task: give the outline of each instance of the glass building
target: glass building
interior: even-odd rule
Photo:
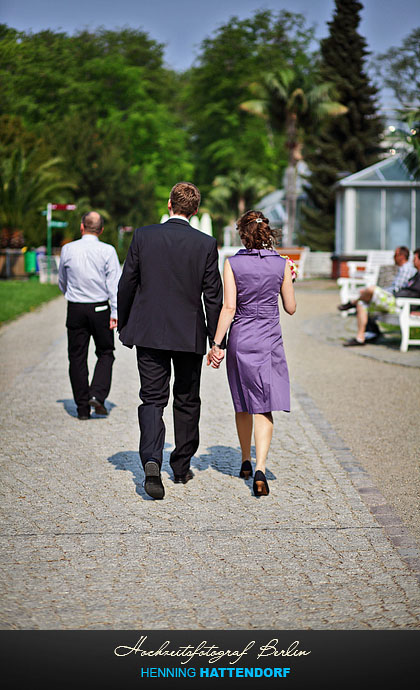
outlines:
[[[369,250],[394,250],[396,246],[404,245],[413,250],[420,246],[420,181],[414,179],[405,166],[401,157],[397,154],[354,174],[343,178],[337,183],[336,206],[336,254],[362,254]]]

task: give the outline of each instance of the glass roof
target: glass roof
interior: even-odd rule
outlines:
[[[413,178],[398,155],[395,155],[365,169],[340,180],[339,184],[350,185],[357,182],[408,182],[412,182]]]

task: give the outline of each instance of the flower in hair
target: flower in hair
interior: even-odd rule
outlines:
[[[256,218],[255,221],[257,223],[262,223],[263,221],[263,219],[261,218]]]

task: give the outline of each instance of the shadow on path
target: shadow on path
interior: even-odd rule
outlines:
[[[200,455],[198,459],[199,465],[196,470],[203,471],[210,467],[215,470],[223,474],[239,478],[239,473],[241,465],[241,452],[238,448],[234,448],[227,446],[219,445],[217,446],[210,446],[208,449],[209,453]],[[267,480],[276,480],[276,477],[268,468],[265,473]],[[250,478],[246,483],[252,495],[253,478]],[[251,456],[255,455],[255,447],[251,446]],[[255,462],[252,470],[255,471]],[[196,464],[192,462],[193,466],[196,467]],[[241,481],[246,481],[242,479]]]
[[[132,479],[136,489],[136,493],[143,499],[149,501],[154,501],[154,499],[147,494],[144,489],[144,471],[140,459],[138,450],[134,451],[125,451],[119,452],[107,458],[107,461],[113,464],[116,470],[125,471],[130,471],[132,474]],[[172,474],[169,463],[170,454],[167,450],[164,454],[162,466],[162,472],[167,471],[170,475]],[[165,443],[165,448],[169,448],[171,444]]]
[[[241,463],[241,453],[239,449],[221,445],[208,447],[209,453],[198,456],[194,456],[191,460],[191,468],[196,472],[202,472],[211,467],[213,469],[223,474],[239,478],[239,474]],[[132,473],[132,479],[136,488],[136,493],[145,500],[154,500],[144,491],[144,471],[141,464],[138,451],[121,451],[107,458],[108,462],[114,465],[116,470],[124,471],[128,471]],[[173,477],[172,470],[169,463],[170,455],[169,450],[165,450],[162,465],[162,473],[166,472],[169,476],[169,479],[173,481]],[[266,475],[267,480],[273,481],[277,479],[275,475],[268,469]],[[246,482],[252,494],[252,488],[253,480],[252,477]],[[165,443],[165,449],[170,448],[171,444]],[[254,446],[251,451],[255,453]]]
[[[71,417],[77,418],[78,416],[77,411],[77,407],[73,399],[59,399],[55,402],[62,403],[65,410]],[[105,406],[109,413],[116,406],[113,402],[106,401]],[[103,415],[98,415],[93,411],[91,411],[91,419],[105,419],[108,417]]]

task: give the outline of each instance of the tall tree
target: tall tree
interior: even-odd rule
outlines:
[[[140,30],[107,31],[102,29],[94,32],[83,31],[72,36],[59,32],[23,33],[0,24],[0,115],[20,117],[24,129],[48,144],[49,154],[45,159],[62,156],[64,170],[75,183],[74,200],[84,199],[83,204],[100,207],[109,215],[106,230],[116,243],[118,225],[138,224],[154,220],[165,210],[169,190],[175,179],[189,179],[192,174],[187,131],[177,105],[178,76],[163,66],[163,48]]]
[[[309,183],[305,188],[309,201],[303,208],[302,232],[301,239],[313,249],[329,251],[334,249],[335,185],[340,175],[354,173],[378,161],[381,150],[380,146],[383,130],[383,124],[378,114],[376,101],[377,89],[370,81],[365,68],[365,61],[368,53],[365,40],[357,31],[363,6],[358,0],[335,0],[335,11],[329,26],[329,36],[321,41],[321,76],[323,80],[334,83],[338,101],[347,107],[347,112],[342,116],[328,120],[313,137],[308,140],[304,157],[310,170]]]
[[[401,46],[395,47],[391,47],[387,52],[377,55],[374,61],[374,64],[380,77],[382,78],[384,85],[392,90],[399,103],[399,110],[404,111],[412,111],[420,108],[420,27],[417,27],[404,39]]]
[[[395,128],[393,145],[404,157],[404,163],[416,179],[420,179],[420,27],[416,27],[403,41],[401,46],[391,48],[385,53],[376,56],[374,64],[385,86],[392,90],[397,101],[396,116],[401,124]]]
[[[221,175],[216,177],[213,182],[212,188],[207,197],[207,205],[213,217],[217,220],[223,219],[225,223],[233,226],[236,219],[244,213],[248,209],[252,208],[259,199],[268,193],[274,191],[274,187],[264,178],[248,173],[233,170],[227,175]]]
[[[34,217],[35,221],[40,218],[39,213],[51,199],[53,195],[58,195],[75,186],[64,175],[63,171],[60,167],[61,159],[53,158],[38,165],[38,153],[35,149],[28,154],[24,152],[23,147],[15,148],[9,157],[2,157],[0,165],[0,223],[3,229],[12,232],[20,231],[25,233],[25,239],[30,243],[37,243],[33,231]]]
[[[272,131],[263,120],[251,116],[240,108],[240,104],[252,98],[251,84],[259,79],[262,74],[285,65],[287,61],[296,59],[307,50],[313,37],[313,30],[306,27],[304,16],[285,12],[258,11],[251,17],[244,20],[233,17],[212,36],[203,42],[197,62],[186,75],[186,87],[183,95],[186,113],[190,122],[189,129],[197,182],[202,187],[204,204],[214,179],[223,176],[229,176],[233,169],[239,177],[247,175],[265,178],[275,186],[280,186],[287,161],[284,132]]]
[[[293,239],[295,226],[297,199],[297,167],[302,158],[302,150],[305,132],[320,120],[345,113],[348,109],[333,100],[331,84],[326,83],[318,84],[314,81],[315,74],[310,65],[309,56],[304,61],[296,62],[294,66],[288,66],[276,71],[263,74],[260,82],[255,85],[254,92],[261,97],[240,104],[243,109],[267,119],[276,131],[285,131],[285,143],[288,154],[288,165],[286,169],[286,180],[285,189],[287,226],[284,238],[286,246],[291,246]]]

